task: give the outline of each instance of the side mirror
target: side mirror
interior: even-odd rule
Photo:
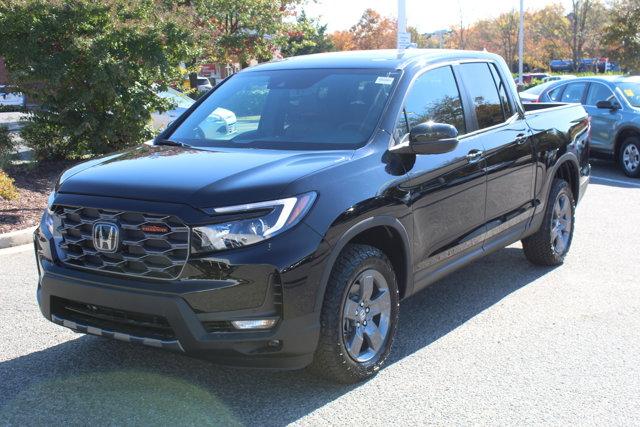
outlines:
[[[410,130],[409,139],[409,146],[414,154],[440,154],[452,151],[458,146],[458,130],[453,126],[448,124],[429,122],[425,122],[415,126]]]
[[[453,151],[458,146],[458,131],[454,126],[447,124],[430,122],[426,122],[417,125],[412,128],[409,133],[408,140],[391,148],[391,152],[406,154],[441,154]]]
[[[601,100],[603,101],[598,101],[595,106],[599,109],[604,109],[615,110],[619,109],[619,105],[616,103],[612,103],[611,101],[605,100]]]

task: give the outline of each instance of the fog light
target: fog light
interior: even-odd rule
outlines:
[[[231,322],[233,326],[237,329],[244,329],[242,330],[251,329],[268,329],[273,327],[277,323],[277,319],[257,319],[253,320],[240,320]]]

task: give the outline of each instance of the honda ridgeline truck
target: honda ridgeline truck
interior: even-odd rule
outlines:
[[[522,239],[525,256],[536,265],[561,265],[572,243],[575,206],[586,191],[591,168],[588,162],[590,122],[582,106],[575,104],[533,104],[522,107],[507,65],[499,56],[481,52],[409,49],[318,54],[258,65],[232,76],[193,105],[151,143],[74,166],[61,175],[34,238],[39,272],[37,299],[45,318],[76,331],[214,359],[225,364],[294,369],[309,366],[336,382],[356,382],[375,375],[391,351],[402,301],[449,273],[493,251]],[[237,116],[235,131],[229,132],[212,119],[221,108]]]

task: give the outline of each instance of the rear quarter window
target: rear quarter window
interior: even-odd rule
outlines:
[[[561,100],[562,94],[565,88],[565,85],[561,85],[549,91],[546,96],[547,96],[550,101],[555,102],[561,102]]]

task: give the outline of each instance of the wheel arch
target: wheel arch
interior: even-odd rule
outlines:
[[[321,310],[324,297],[331,273],[337,259],[348,244],[352,243],[367,244],[378,248],[385,253],[391,262],[397,277],[400,296],[401,299],[406,296],[412,287],[411,254],[409,236],[405,227],[398,219],[390,216],[379,216],[365,219],[351,226],[339,239],[334,245],[328,258],[323,271],[316,301],[315,311]]]
[[[625,126],[618,131],[615,137],[614,142],[614,149],[613,153],[615,161],[619,161],[618,160],[620,156],[620,151],[623,141],[629,137],[633,136],[640,137],[640,129],[636,127],[632,126]]]
[[[551,189],[553,179],[560,178],[568,182],[574,197],[576,203],[578,202],[580,194],[579,195],[580,187],[580,173],[577,159],[573,156],[569,155],[565,155],[560,158],[557,163],[549,186],[549,193]]]

